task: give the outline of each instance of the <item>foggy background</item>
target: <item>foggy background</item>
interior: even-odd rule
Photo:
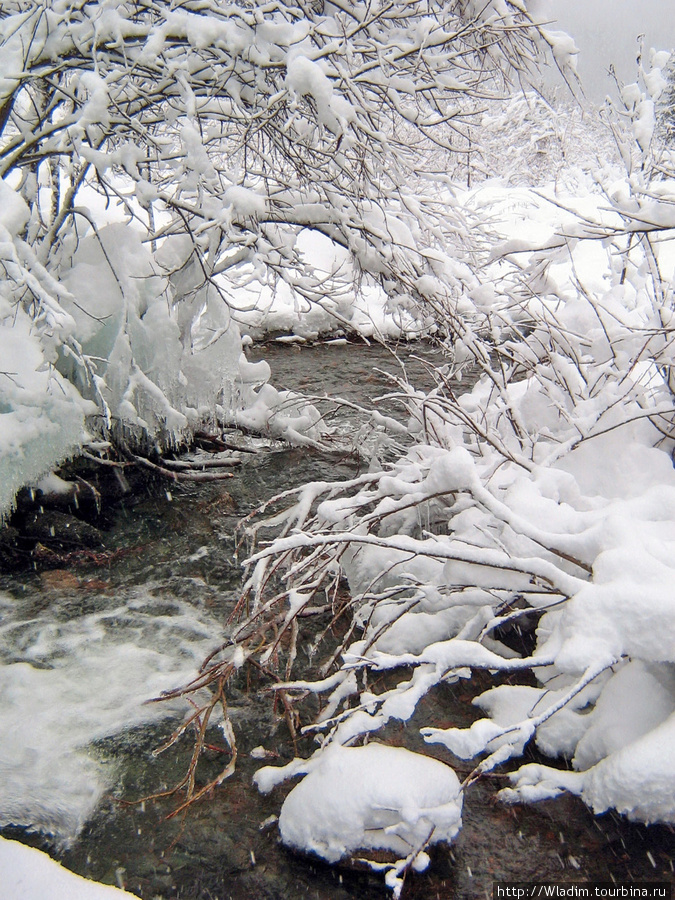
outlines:
[[[620,79],[628,83],[636,80],[637,35],[645,33],[645,56],[651,46],[659,50],[672,50],[675,46],[675,0],[543,0],[539,0],[539,8],[550,19],[558,22],[550,28],[565,31],[573,36],[579,50],[577,69],[589,99],[601,102],[607,94],[615,97],[616,91],[613,80],[606,74],[612,62]]]

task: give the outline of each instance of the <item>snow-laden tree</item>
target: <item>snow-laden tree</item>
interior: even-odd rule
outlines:
[[[490,104],[471,133],[476,133],[478,140],[474,149],[457,167],[456,175],[458,182],[464,181],[470,187],[475,187],[485,180],[497,177],[510,186],[543,186],[553,182],[572,191],[578,184],[580,173],[590,173],[618,164],[618,154],[611,133],[594,108],[575,102],[571,96],[555,96],[549,101],[539,91],[517,92],[504,100]]]
[[[663,76],[666,83],[656,102],[657,126],[659,135],[666,144],[672,145],[675,134],[675,56],[672,51],[666,65],[663,69]]]
[[[510,237],[494,247],[490,261],[467,281],[461,322],[436,287],[426,299],[453,338],[454,361],[436,372],[436,389],[423,395],[402,380],[397,389],[409,416],[406,426],[378,420],[415,443],[390,463],[372,462],[371,471],[344,483],[316,482],[277,498],[288,506],[267,520],[246,523],[253,541],[270,525],[283,528],[279,537],[253,547],[245,596],[251,613],[236,627],[222,659],[211,660],[197,683],[228,681],[249,659],[278,678],[273,688],[283,702],[291,729],[317,737],[318,748],[308,757],[258,771],[257,785],[266,792],[288,777],[306,776],[285,801],[279,823],[284,841],[332,860],[357,848],[386,847],[401,858],[390,864],[372,861],[399,894],[407,868],[427,865],[426,845],[451,838],[459,826],[461,795],[475,778],[521,756],[531,740],[547,755],[571,762],[569,766],[513,765],[506,800],[535,800],[572,790],[599,813],[612,807],[637,820],[675,822],[675,608],[672,591],[675,547],[674,393],[673,241],[675,198],[672,159],[655,138],[655,104],[665,84],[662,72],[669,54],[654,54],[634,84],[622,86],[612,133],[626,173],[596,171],[597,195],[573,198],[540,189],[529,197],[560,213],[547,238]],[[484,713],[468,730],[422,721],[422,736],[465,759],[477,758],[476,768],[460,788],[448,784],[421,798],[402,797],[405,760],[380,760],[356,807],[335,799],[361,780],[358,750],[391,721],[408,721],[426,693],[478,671],[496,673],[502,682],[474,701]],[[303,645],[303,624],[320,613],[330,616],[325,633],[312,636],[308,656],[317,666],[316,678],[292,676]],[[342,642],[321,655],[322,639],[341,618],[346,624]],[[469,366],[480,376],[471,391],[460,393],[458,379]]]
[[[268,375],[264,369],[238,371],[239,343],[234,301],[285,281],[301,304],[324,306],[336,320],[349,324],[351,301],[363,277],[376,280],[399,309],[433,297],[433,308],[452,309],[467,277],[472,223],[462,219],[445,173],[457,153],[466,154],[469,124],[474,111],[509,86],[525,82],[543,50],[561,48],[560,39],[537,26],[521,0],[336,3],[236,2],[91,2],[7,0],[0,14],[0,174],[2,178],[3,338],[22,359],[8,364],[1,378],[10,430],[3,428],[1,509],[6,509],[16,489],[81,444],[83,426],[119,441],[165,446],[191,430],[205,416],[233,417],[238,407],[258,402],[252,393]],[[305,238],[311,232],[335,248],[333,265],[316,265]],[[264,412],[246,420],[289,435],[289,421]],[[260,406],[279,410],[285,401],[268,386]],[[35,445],[32,433],[51,436]]]

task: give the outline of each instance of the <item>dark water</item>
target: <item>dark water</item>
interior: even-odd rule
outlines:
[[[248,755],[260,743],[276,752],[281,763],[295,755],[284,718],[252,673],[234,685],[229,700],[240,753],[235,775],[181,818],[165,821],[176,805],[176,798],[132,803],[176,783],[188,765],[192,746],[187,738],[159,757],[153,754],[177,725],[171,718],[95,740],[91,752],[117,774],[113,785],[75,843],[66,851],[14,828],[3,833],[47,847],[69,867],[94,879],[120,884],[146,900],[180,898],[187,900],[241,900],[382,898],[388,895],[381,878],[348,865],[330,867],[290,852],[279,844],[275,824],[263,824],[278,812],[288,785],[263,798],[250,784],[259,763]],[[233,478],[221,483],[155,489],[120,510],[107,537],[105,564],[91,560],[68,571],[37,572],[4,581],[2,587],[24,606],[26,620],[58,614],[70,619],[129,602],[142,587],[152,599],[151,608],[170,615],[176,604],[188,604],[216,629],[226,626],[241,581],[235,553],[235,523],[271,494],[311,479],[348,477],[364,464],[348,452],[326,453],[272,448],[249,456]],[[473,784],[465,799],[463,830],[453,848],[434,848],[430,870],[408,878],[403,898],[491,898],[494,880],[529,880],[565,882],[592,880],[625,882],[672,878],[675,837],[670,826],[635,826],[612,814],[594,818],[581,802],[569,796],[527,807],[506,807],[495,800],[504,774]],[[313,394],[336,394],[361,405],[392,390],[391,382],[374,368],[401,371],[389,352],[380,347],[346,346],[256,348],[251,357],[269,359],[275,384]],[[488,675],[471,681],[440,687],[423,700],[412,722],[389,727],[382,739],[452,762],[461,778],[470,767],[439,749],[423,744],[417,730],[423,721],[467,725],[479,715],[470,700],[488,686]],[[203,754],[199,778],[206,784],[224,766],[221,737],[215,728],[206,738],[213,747]],[[420,354],[435,363],[443,362],[436,350],[403,351],[411,379],[426,388],[432,383],[425,364],[410,357]],[[312,751],[307,742],[298,748],[305,755]],[[360,429],[364,418],[347,420]],[[396,405],[391,400],[385,410],[393,414]]]

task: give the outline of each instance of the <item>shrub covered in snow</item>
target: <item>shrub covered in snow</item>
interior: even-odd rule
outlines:
[[[274,433],[293,438],[313,415],[296,408],[282,425],[273,411],[284,404],[269,387],[247,394],[238,371],[240,343],[236,318],[248,316],[283,284],[297,311],[318,311],[306,333],[320,332],[329,316],[343,326],[377,333],[383,316],[369,324],[355,300],[363,288],[390,306],[387,332],[430,328],[434,316],[413,311],[417,298],[439,291],[446,303],[460,290],[467,271],[468,231],[449,191],[439,191],[435,153],[448,158],[464,139],[467,119],[488,91],[498,96],[514,73],[526,80],[530,63],[547,46],[542,28],[513,0],[494,0],[477,8],[457,1],[439,5],[432,16],[424,2],[379,7],[227,3],[174,5],[163,1],[25,4],[14,0],[4,4],[0,45],[0,237],[4,270],[1,322],[29,352],[26,358],[50,375],[50,397],[36,405],[32,398],[45,380],[10,370],[0,376],[8,414],[32,420],[13,452],[26,454],[0,500],[3,514],[19,482],[39,477],[81,442],[82,422],[116,442],[165,449],[208,418],[235,417],[238,409],[257,406],[245,423],[266,421]],[[326,244],[315,260],[314,233]]]
[[[326,773],[341,777],[339,747],[349,754],[370,753],[368,741],[391,721],[408,721],[427,692],[480,670],[512,677],[475,698],[482,715],[469,729],[423,723],[422,736],[463,759],[476,759],[475,777],[511,760],[511,786],[501,792],[505,801],[536,800],[571,790],[598,813],[613,808],[638,822],[675,822],[675,759],[672,748],[675,720],[675,470],[673,466],[673,331],[672,174],[664,178],[664,156],[645,152],[648,100],[660,83],[649,71],[641,85],[623,91],[623,114],[634,133],[635,147],[626,146],[627,177],[603,185],[594,199],[536,193],[529,215],[549,196],[560,217],[556,226],[536,235],[505,239],[470,288],[471,315],[452,321],[454,362],[436,371],[437,387],[424,395],[402,382],[399,396],[409,412],[407,431],[415,443],[396,460],[344,483],[317,482],[299,489],[291,506],[273,522],[286,524],[280,536],[252,553],[247,587],[253,614],[235,632],[241,658],[257,653],[266,666],[283,655],[283,636],[290,638],[285,681],[273,688],[301,710],[307,693],[320,696],[321,711],[303,726],[320,741],[314,756],[257,776],[263,789],[286,777],[309,772],[286,801],[280,827],[285,841],[331,859],[368,842],[362,835],[352,845],[343,840],[343,820]],[[289,678],[301,634],[302,617],[331,597],[334,614],[353,617],[341,645],[321,663],[316,680]],[[551,765],[514,763],[531,740],[551,759]],[[378,813],[381,802],[375,795],[355,811],[354,832]],[[456,381],[469,364],[479,375],[474,388],[460,395]],[[301,797],[310,792],[321,811],[301,807]],[[350,600],[340,605],[340,579],[348,580]],[[272,640],[263,639],[270,619],[277,626]]]

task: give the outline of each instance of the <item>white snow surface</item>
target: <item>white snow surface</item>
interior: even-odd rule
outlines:
[[[333,743],[325,753],[306,762],[304,779],[292,789],[284,802],[278,821],[283,843],[300,850],[316,854],[331,863],[358,851],[387,850],[401,858],[390,869],[389,885],[396,888],[400,865],[411,864],[418,872],[428,867],[429,859],[423,848],[441,842],[452,842],[461,828],[462,798],[458,778],[450,767],[441,762],[405,749],[372,742],[362,747],[346,747]],[[262,770],[255,776],[260,789],[269,789],[266,773],[271,783],[279,772]]]
[[[90,881],[69,871],[44,853],[34,848],[0,837],[0,895],[3,900],[120,900],[137,896],[120,889]]]
[[[17,491],[23,486],[38,480],[81,446],[85,430],[85,415],[93,411],[93,405],[83,400],[74,387],[49,365],[34,332],[34,326],[22,310],[14,310],[5,305],[0,297],[0,517],[11,508]]]

